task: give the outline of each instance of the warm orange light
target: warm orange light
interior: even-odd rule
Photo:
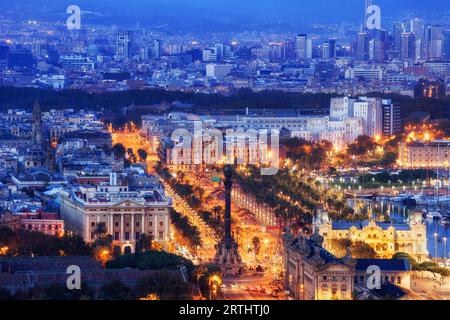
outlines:
[[[156,295],[158,294],[151,293],[153,294],[148,294],[146,297],[138,299],[141,300],[149,300],[153,301],[160,300],[158,296]]]
[[[374,139],[376,143],[379,143],[381,140],[381,136],[378,134],[374,136]]]
[[[1,247],[0,250],[0,256],[3,256],[7,254],[9,250],[9,247],[5,246],[3,247]]]

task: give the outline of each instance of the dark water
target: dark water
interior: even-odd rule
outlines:
[[[440,220],[435,220],[423,219],[423,220],[427,227],[427,242],[428,252],[434,257],[444,257],[446,251],[446,258],[450,257],[450,226],[445,226],[440,223]],[[384,214],[389,214],[392,221],[398,223],[407,222],[411,214],[422,210],[422,207],[408,207],[401,204],[393,203],[386,201],[356,200],[357,201],[364,201],[365,206],[370,206],[372,209],[375,208]],[[351,207],[355,207],[355,200],[349,198],[348,202]],[[447,248],[445,249],[445,243],[444,238],[448,239],[446,244]],[[436,232],[437,237],[433,236]]]

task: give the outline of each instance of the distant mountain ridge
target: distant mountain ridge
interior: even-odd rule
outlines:
[[[110,23],[115,20],[117,24],[135,23],[139,21],[142,25],[155,25],[167,22],[173,25],[182,24],[195,25],[214,24],[210,27],[221,28],[220,23],[225,23],[224,28],[230,23],[229,27],[242,23],[252,24],[278,22],[301,24],[312,23],[361,22],[363,15],[364,0],[226,0],[128,0],[9,0],[0,2],[1,11],[20,6],[23,16],[33,15],[39,18],[52,19],[64,17],[67,6],[71,4],[78,4],[83,10],[94,10],[102,13],[102,17],[97,18],[99,23]],[[381,6],[383,16],[396,16],[401,12],[414,10],[422,14],[436,13],[450,10],[450,1],[446,0],[374,0],[373,3]]]

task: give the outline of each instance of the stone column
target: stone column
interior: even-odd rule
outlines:
[[[131,233],[130,236],[130,240],[135,240],[135,213],[131,213],[131,223],[130,221],[131,225],[130,232]]]
[[[110,223],[109,224],[109,234],[113,236],[114,238],[114,214],[108,214]]]
[[[225,241],[232,243],[231,226],[231,192],[233,183],[232,180],[232,170],[229,166],[225,168],[225,179],[224,183],[225,189],[225,212],[224,221],[225,233],[224,237]]]
[[[120,214],[121,218],[120,229],[121,234],[119,238],[122,241],[124,241],[124,215],[122,214]]]

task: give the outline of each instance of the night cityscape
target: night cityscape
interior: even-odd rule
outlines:
[[[254,0],[245,1],[163,0],[8,0],[0,3],[0,300],[118,300],[190,301],[172,309],[181,318],[190,315],[199,318],[229,315],[263,317],[275,313],[268,307],[285,300],[288,306],[307,300],[409,300],[450,300],[450,170],[450,3],[442,0],[421,1],[353,0],[332,1]],[[231,304],[223,311],[199,307],[201,303],[234,301],[253,301],[251,305]]]

